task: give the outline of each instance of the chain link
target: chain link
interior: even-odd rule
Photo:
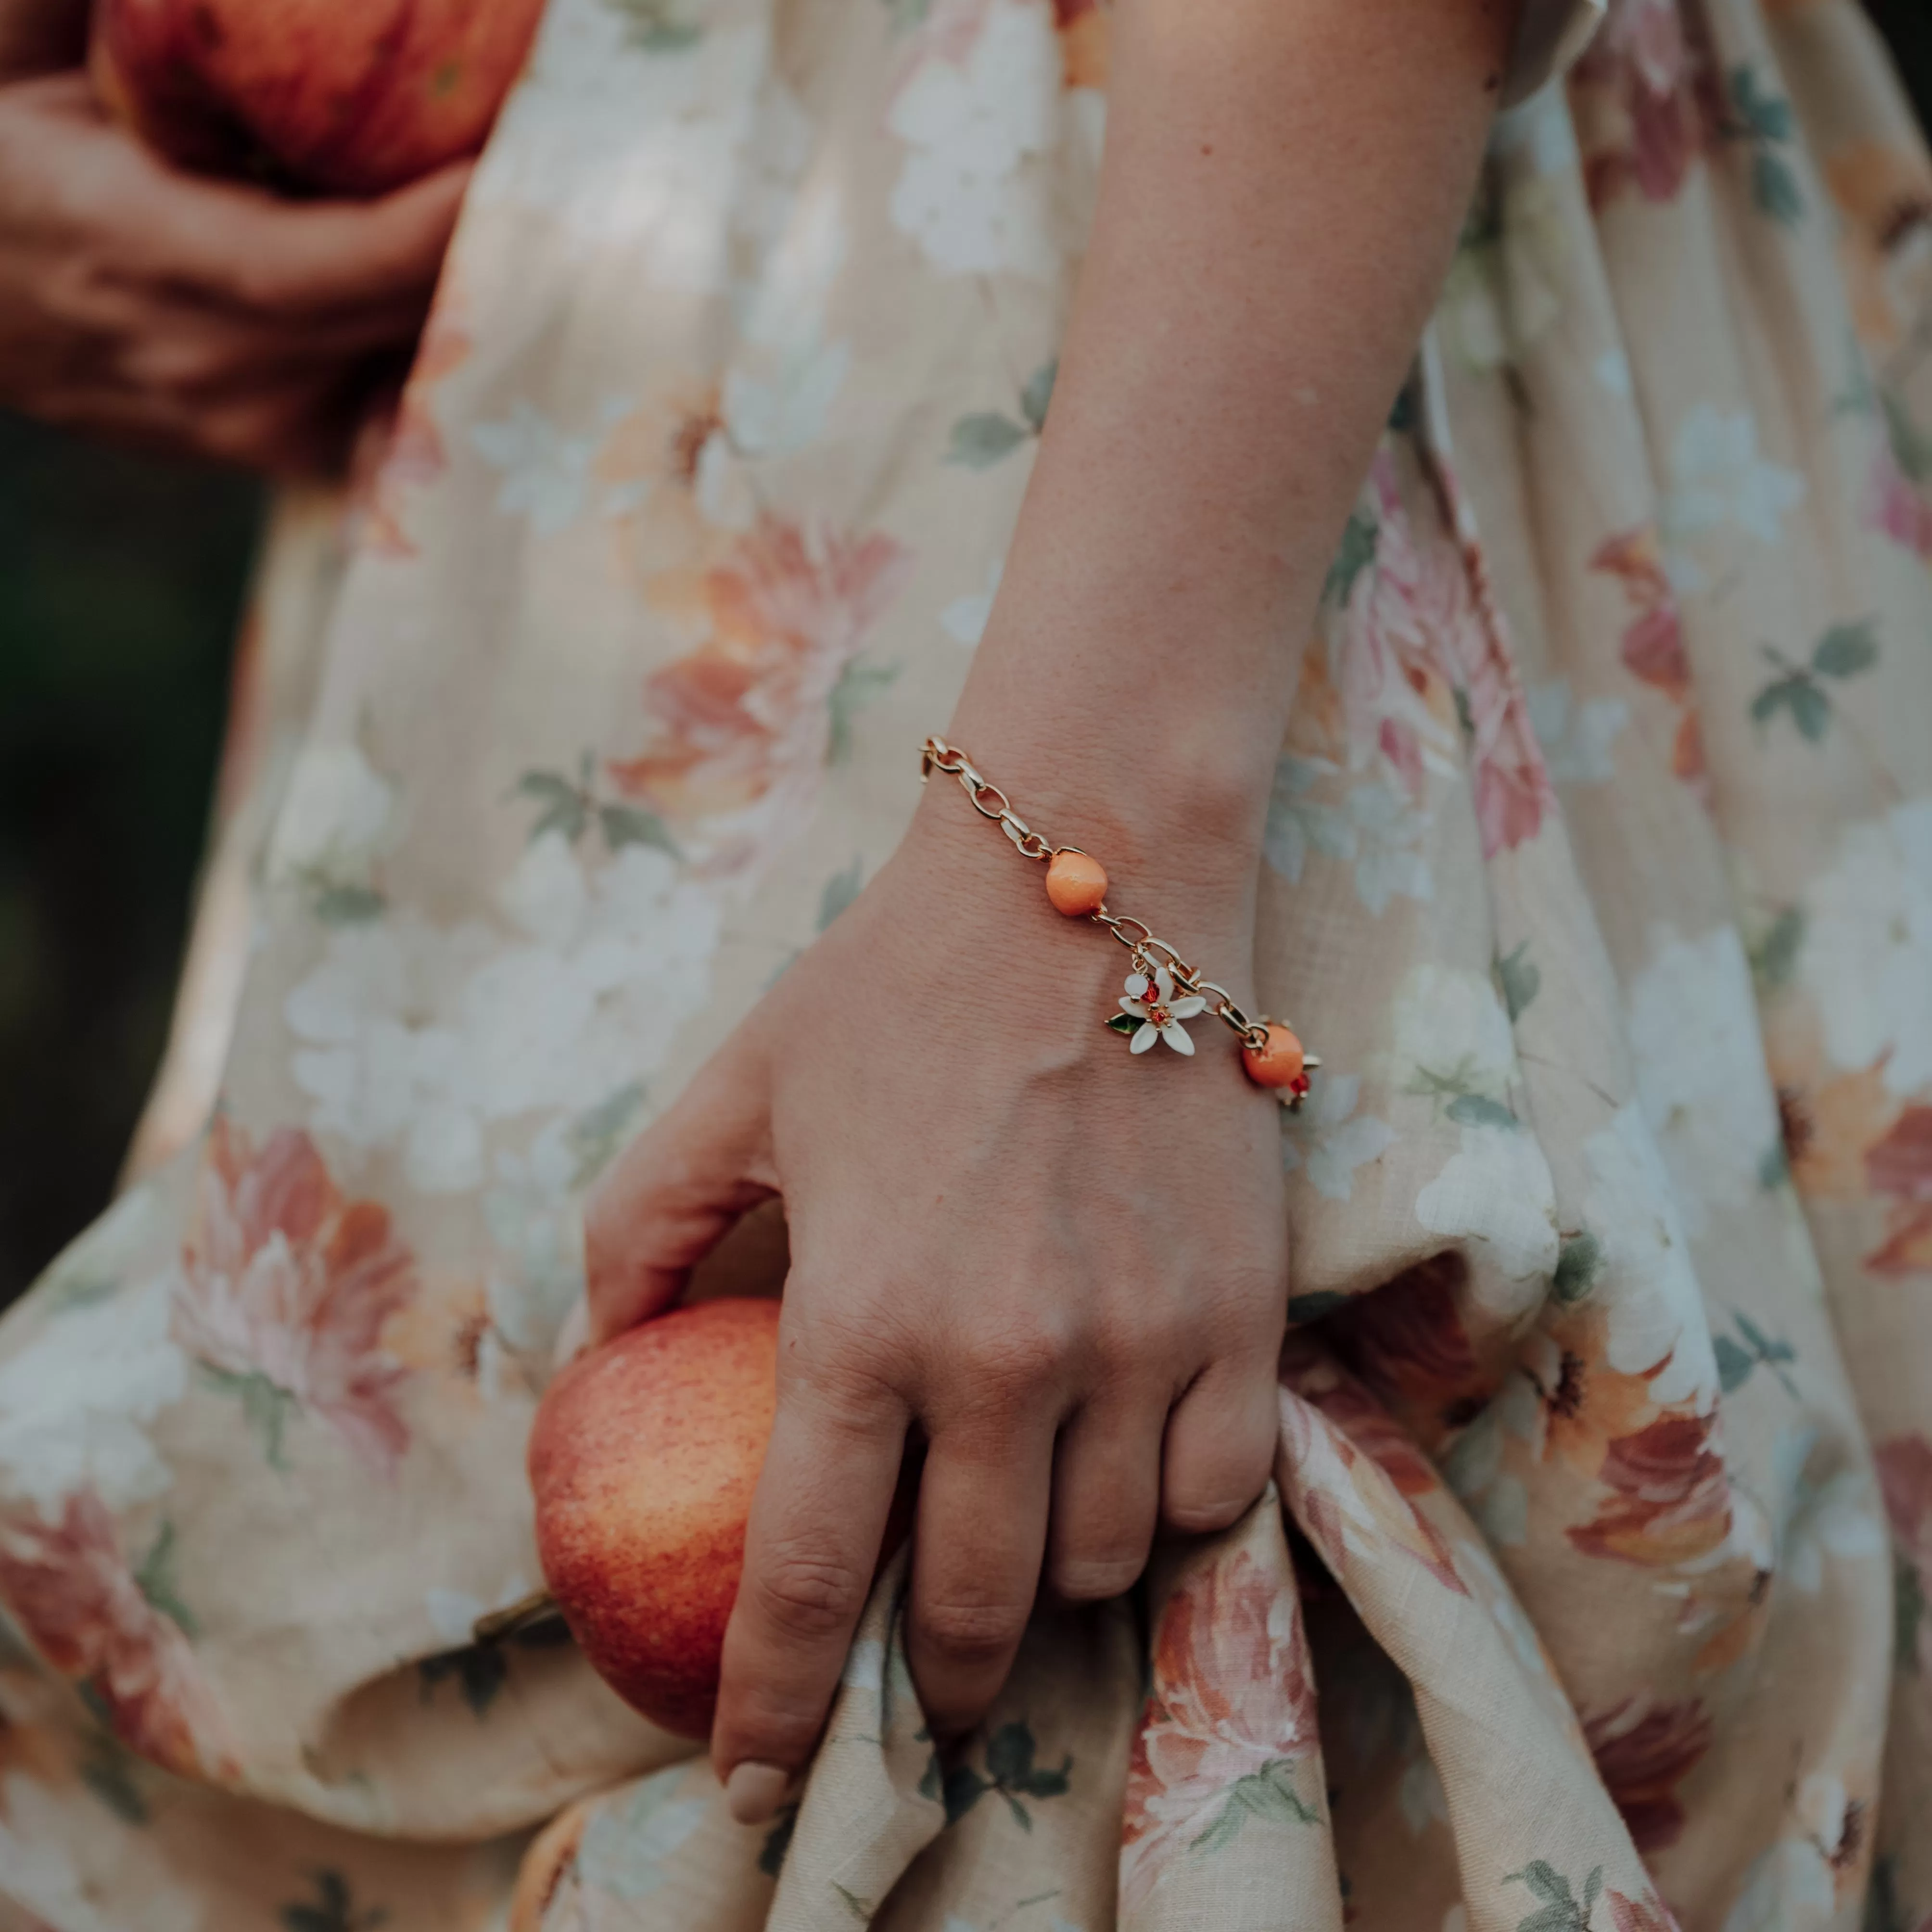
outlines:
[[[1169,944],[1157,938],[1144,922],[1130,916],[1113,914],[1104,904],[1088,916],[1130,949],[1135,970],[1162,967],[1185,993],[1209,1000],[1209,1012],[1228,1027],[1250,1050],[1258,1051],[1268,1045],[1267,1024],[1246,1015],[1224,987],[1204,978]],[[1023,857],[1048,862],[1058,850],[1015,814],[1004,793],[976,770],[963,751],[932,735],[922,747],[922,783],[935,770],[956,778],[977,812],[995,823]]]

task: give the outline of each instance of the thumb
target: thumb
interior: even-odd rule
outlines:
[[[676,1103],[629,1145],[595,1190],[586,1208],[585,1231],[588,1340],[599,1342],[656,1314],[680,1298],[693,1269],[744,1214],[778,1192],[770,1149],[769,1076],[764,1052],[742,1034],[734,1036],[700,1069]]]

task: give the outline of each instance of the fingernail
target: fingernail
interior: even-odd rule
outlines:
[[[768,1822],[780,1808],[791,1782],[789,1774],[778,1766],[754,1762],[743,1762],[736,1766],[730,1774],[724,1787],[728,1810],[735,1821],[746,1826],[756,1826]]]
[[[589,1340],[587,1300],[580,1296],[573,1304],[558,1331],[554,1346],[552,1360],[553,1370],[560,1370],[584,1350]]]

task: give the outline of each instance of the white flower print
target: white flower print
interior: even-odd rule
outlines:
[[[1507,1087],[1517,1069],[1514,1042],[1509,1020],[1489,976],[1464,968],[1426,963],[1412,968],[1397,989],[1393,1006],[1393,1035],[1389,1054],[1395,1085],[1409,1084],[1419,1073],[1468,1091],[1498,1095]]]
[[[1182,1054],[1192,1056],[1196,1048],[1180,1023],[1207,1010],[1206,998],[1192,994],[1175,999],[1174,977],[1165,966],[1158,966],[1151,979],[1138,971],[1129,975],[1124,982],[1125,993],[1118,1003],[1124,1012],[1142,1023],[1132,1035],[1130,1050],[1136,1054],[1144,1053],[1160,1040]]]
[[[474,423],[470,431],[472,442],[486,461],[504,473],[496,507],[506,514],[525,514],[537,535],[554,536],[569,526],[583,511],[589,498],[592,468],[610,428],[627,412],[631,405],[622,398],[608,398],[596,412],[590,431],[568,435],[525,398],[514,400],[508,417],[499,422]]]
[[[159,1496],[171,1486],[171,1474],[148,1433],[148,1425],[187,1392],[189,1362],[170,1333],[173,1278],[166,1272],[138,1286],[78,1301],[54,1313],[34,1339],[0,1366],[0,1478],[9,1493],[33,1502],[50,1522],[58,1515],[64,1498],[91,1489],[110,1509],[121,1509]]]
[[[1360,1076],[1324,1073],[1312,1083],[1312,1091],[1298,1113],[1285,1115],[1284,1166],[1289,1173],[1300,1170],[1316,1191],[1327,1198],[1345,1202],[1351,1198],[1354,1169],[1378,1160],[1396,1138],[1395,1130],[1385,1121],[1373,1115],[1356,1115],[1360,1085]]]
[[[1460,1149],[1418,1195],[1414,1210],[1418,1220],[1433,1233],[1471,1244],[1472,1281],[1488,1304],[1510,1314],[1534,1306],[1558,1259],[1558,1244],[1553,1183],[1546,1160],[1532,1134],[1520,1128],[1485,1124],[1461,1126]]]
[[[1784,1838],[1771,1845],[1752,1862],[1733,1906],[1723,1924],[1722,1932],[1806,1932],[1829,1923],[1834,1914],[1835,1891],[1832,1873],[1824,1855],[1806,1838]]]
[[[202,1906],[170,1874],[166,1855],[149,1837],[138,1832],[104,1828],[98,1804],[76,1780],[58,1795],[23,1772],[14,1771],[0,1784],[0,1876],[4,1876],[6,1901],[22,1906],[38,1921],[64,1932],[124,1932],[128,1922],[117,1906],[101,1905],[103,1898],[139,1901],[142,1932],[201,1932],[207,1923]]]
[[[1922,798],[1897,807],[1882,820],[1853,825],[1845,832],[1832,867],[1814,882],[1807,895],[1805,934],[1799,958],[1799,974],[1819,1004],[1828,1053],[1835,1066],[1847,1071],[1868,1069],[1882,1060],[1884,1083],[1894,1094],[1910,1095],[1932,1078],[1932,799]]]
[[[941,608],[939,616],[940,626],[954,641],[968,648],[976,647],[984,632],[1001,579],[1004,562],[997,559],[988,568],[985,590],[956,598]]]
[[[268,877],[277,883],[315,876],[334,880],[357,877],[388,841],[396,802],[395,787],[374,770],[356,744],[347,742],[306,746],[297,757],[273,831],[268,859]]]
[[[1533,687],[1527,694],[1532,724],[1552,778],[1561,784],[1607,784],[1615,777],[1613,745],[1630,717],[1628,703],[1616,698],[1589,699],[1574,704],[1568,680],[1561,678]]]
[[[1626,352],[1618,346],[1605,351],[1598,357],[1592,366],[1592,374],[1600,386],[1612,395],[1626,401],[1634,399],[1634,376]]]
[[[1726,923],[1695,940],[1682,940],[1664,927],[1652,937],[1652,959],[1630,981],[1627,1015],[1640,1103],[1661,1150],[1687,1228],[1694,1235],[1705,1227],[1706,1203],[1742,1205],[1760,1190],[1767,1159],[1780,1144],[1777,1107],[1764,1064],[1749,965],[1736,930]]]
[[[1756,421],[1748,409],[1727,412],[1706,403],[1692,410],[1679,426],[1670,454],[1670,484],[1660,508],[1659,522],[1673,584],[1681,592],[1700,587],[1703,574],[1687,553],[1690,539],[1729,527],[1767,547],[1778,542],[1784,518],[1804,500],[1807,489],[1802,474],[1770,460],[1759,452]]]
[[[508,100],[470,189],[469,202],[479,210],[536,210],[544,226],[586,256],[639,263],[656,288],[697,295],[720,293],[728,286],[734,236],[764,245],[777,235],[812,145],[810,121],[774,72],[768,27],[709,23],[691,47],[670,53],[640,46],[625,10],[596,0],[558,0],[549,7],[530,64]]]
[[[1802,1594],[1814,1596],[1822,1586],[1828,1560],[1882,1563],[1889,1547],[1880,1498],[1867,1468],[1832,1462],[1819,1452],[1820,1431],[1810,1424],[1788,1424],[1780,1429],[1771,1454],[1774,1492],[1780,1502],[1774,1530],[1778,1570]]]
[[[1606,1358],[1622,1374],[1652,1374],[1649,1393],[1660,1405],[1694,1404],[1698,1413],[1707,1413],[1718,1391],[1717,1369],[1701,1294],[1671,1183],[1640,1102],[1632,1100],[1584,1144],[1589,1182],[1582,1204],[1582,1220],[1600,1243],[1603,1259],[1592,1287],[1592,1301],[1606,1316]]]
[[[332,932],[322,961],[290,992],[284,1012],[299,1046],[292,1060],[296,1082],[312,1099],[311,1124],[366,1148],[402,1144],[410,1184],[426,1192],[462,1192],[479,1186],[485,1173],[484,1133],[492,1124],[540,1109],[585,1110],[608,1098],[615,1082],[645,1078],[660,1064],[685,1021],[704,1006],[721,909],[705,888],[679,880],[674,862],[654,849],[631,844],[589,875],[560,832],[533,840],[498,895],[510,932],[476,921],[443,929],[409,912]]]
[[[643,1899],[658,1890],[664,1880],[664,1864],[700,1826],[710,1805],[705,1795],[679,1795],[692,1780],[692,1767],[680,1763],[643,1780],[623,1797],[598,1807],[586,1827],[576,1855],[577,1873],[582,1883],[591,1890],[626,1900]]]
[[[1036,0],[994,0],[962,61],[938,57],[924,59],[893,102],[889,125],[910,150],[890,200],[893,224],[916,241],[934,268],[944,275],[1009,272],[1041,278],[1053,273],[1061,259],[1051,180],[1027,163],[1053,150],[1061,140],[1062,62],[1051,8]]]
[[[1270,863],[1292,884],[1300,884],[1310,852],[1352,864],[1357,896],[1366,909],[1378,917],[1399,893],[1424,902],[1432,896],[1433,880],[1426,857],[1420,848],[1430,827],[1430,815],[1412,805],[1405,791],[1379,778],[1351,787],[1340,806],[1310,796],[1319,782],[1336,776],[1339,768],[1324,760],[1288,756],[1277,767],[1264,837],[1264,850]]]

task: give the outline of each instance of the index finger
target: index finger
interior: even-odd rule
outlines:
[[[734,1814],[742,1823],[762,1823],[773,1814],[815,1746],[876,1569],[902,1455],[909,1413],[902,1402],[883,1394],[871,1398],[795,1383],[788,1388],[782,1374],[779,1407],[749,1520],[742,1580],[726,1635],[711,1754]]]

